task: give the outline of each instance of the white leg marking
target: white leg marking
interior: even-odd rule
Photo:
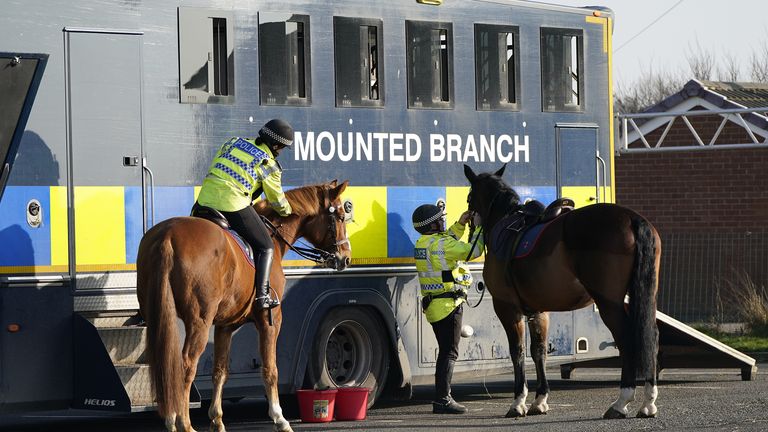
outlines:
[[[272,419],[274,424],[273,431],[278,432],[291,432],[293,431],[289,424],[289,422],[283,417],[282,410],[278,402],[269,402],[269,415]]]
[[[168,432],[176,432],[176,421],[177,417],[176,413],[173,413],[168,415],[165,419],[165,425]]]
[[[527,386],[525,383],[522,388],[521,394],[517,397],[515,399],[507,414],[507,417],[511,417],[510,413],[516,413],[516,416],[525,416],[527,412],[527,408],[525,402],[527,398],[528,392]]]
[[[630,402],[634,401],[635,387],[629,387],[627,388],[621,388],[619,398],[610,406],[616,411],[625,415],[628,413],[627,406]]]
[[[549,408],[548,403],[547,405],[548,394],[543,394],[545,395],[540,395],[536,397],[536,398],[532,404],[529,409],[529,413],[534,412],[544,414],[548,412]]]
[[[655,417],[658,411],[655,402],[658,395],[658,391],[657,386],[650,383],[646,383],[644,387],[644,400],[643,405],[636,416],[641,417]]]
[[[214,385],[212,401],[208,411],[208,415],[211,422],[209,428],[209,432],[225,432],[225,427],[223,423],[222,394],[223,387],[225,379],[223,377],[218,379],[214,379]]]

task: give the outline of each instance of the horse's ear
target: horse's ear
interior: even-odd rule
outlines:
[[[349,180],[346,180],[339,185],[334,187],[331,193],[332,198],[334,199],[340,196],[349,184]],[[335,179],[333,183],[337,182]]]
[[[464,172],[465,176],[469,181],[470,183],[474,183],[477,177],[475,173],[473,171],[468,165],[464,164]]]
[[[499,170],[494,173],[494,175],[499,176],[497,177],[502,177],[507,164],[505,163]]]

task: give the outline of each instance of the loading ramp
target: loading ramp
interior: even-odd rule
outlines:
[[[660,376],[663,369],[674,368],[689,369],[726,369],[731,368],[740,369],[742,381],[750,381],[757,375],[757,368],[755,359],[661,312],[657,311],[656,317],[659,334],[658,372]],[[561,365],[561,377],[569,380],[573,370],[577,368],[620,368],[621,364],[618,356],[570,362]]]

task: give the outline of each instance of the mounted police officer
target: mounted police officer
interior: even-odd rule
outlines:
[[[215,156],[204,180],[197,201],[199,205],[214,208],[224,215],[232,228],[250,244],[254,251],[256,300],[255,307],[262,309],[270,309],[280,305],[279,300],[271,298],[269,278],[273,255],[273,243],[265,224],[252,206],[252,202],[264,194],[271,207],[283,217],[292,213],[292,209],[283,192],[281,182],[281,167],[276,159],[283,149],[292,145],[294,135],[292,127],[285,121],[278,119],[268,121],[260,130],[256,139],[235,137],[224,143]]]
[[[473,216],[471,212],[464,212],[456,223],[446,230],[446,215],[442,208],[435,205],[426,204],[420,206],[413,212],[412,219],[414,228],[422,235],[415,243],[414,256],[420,284],[423,310],[434,331],[439,347],[435,376],[436,396],[433,405],[433,413],[461,414],[466,412],[466,408],[454,400],[451,395],[450,386],[455,362],[458,356],[458,346],[462,324],[463,306],[467,295],[465,286],[471,283],[471,276],[465,266],[459,265],[459,261],[467,259],[471,251],[470,259],[477,258],[483,251],[483,242],[480,228],[476,231],[468,243],[461,241],[466,225]]]

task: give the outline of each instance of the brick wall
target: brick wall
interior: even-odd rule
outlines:
[[[651,221],[660,232],[662,239],[662,266],[660,280],[659,309],[687,321],[706,321],[722,313],[733,318],[733,311],[722,311],[717,298],[724,286],[738,279],[737,273],[744,272],[758,285],[768,286],[768,158],[768,149],[724,149],[714,150],[623,154],[616,157],[616,203],[633,208]],[[691,144],[697,142],[683,121],[678,120],[665,138],[663,146]],[[707,144],[720,125],[721,117],[692,117],[691,119],[702,140]],[[751,143],[743,128],[730,123],[721,133],[718,143]],[[645,137],[653,147],[662,131],[658,130]]]

